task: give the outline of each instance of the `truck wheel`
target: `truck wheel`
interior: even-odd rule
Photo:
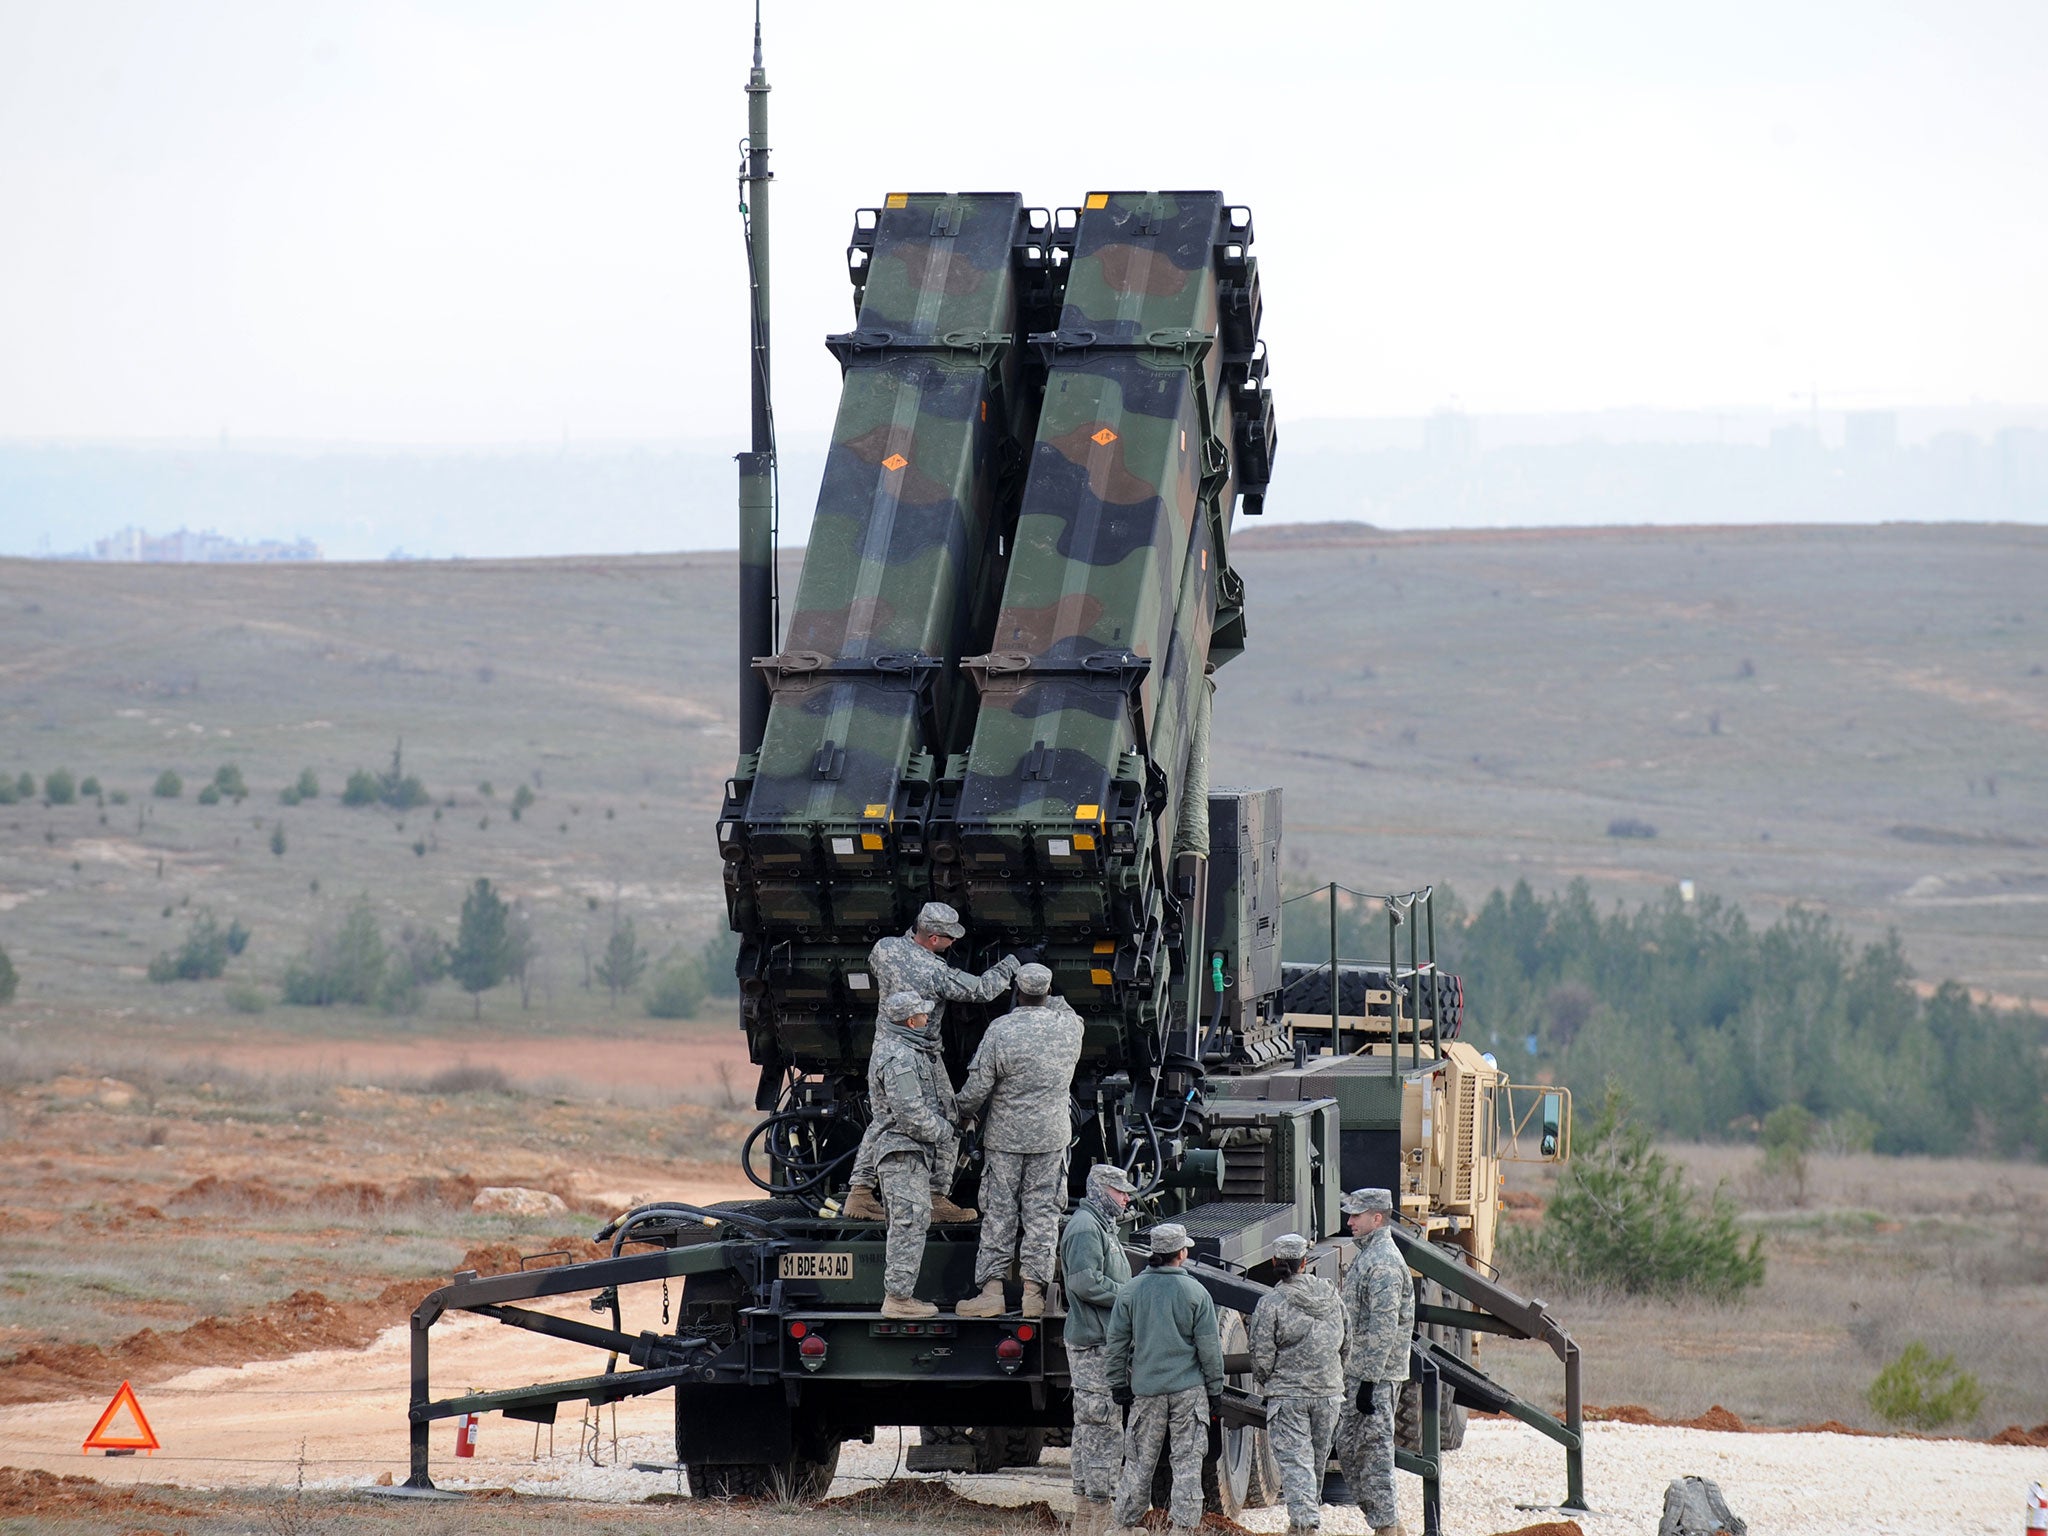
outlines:
[[[1396,1407],[1395,1441],[1398,1448],[1413,1453],[1422,1451],[1422,1400],[1420,1383],[1409,1382],[1402,1385]],[[1440,1383],[1439,1432],[1440,1450],[1447,1453],[1459,1449],[1463,1444],[1468,1416],[1466,1408],[1456,1402],[1454,1389]]]
[[[927,1425],[920,1427],[920,1440],[923,1445],[969,1445],[975,1450],[975,1473],[988,1474],[1010,1467],[1039,1465],[1048,1432],[1040,1428],[1011,1426],[977,1427]]]
[[[824,1497],[836,1473],[841,1448],[834,1443],[819,1461],[798,1456],[781,1463],[689,1463],[687,1469],[690,1492],[696,1498],[739,1498],[783,1501],[812,1502]]]

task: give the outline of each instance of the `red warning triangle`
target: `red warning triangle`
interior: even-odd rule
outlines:
[[[108,1405],[81,1448],[85,1454],[94,1449],[111,1450],[140,1450],[153,1453],[159,1443],[142,1410],[129,1382],[124,1381]],[[125,1407],[134,1423],[134,1433],[109,1432],[110,1426]]]

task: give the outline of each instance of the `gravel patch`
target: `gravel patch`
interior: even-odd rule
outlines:
[[[1687,1473],[1712,1478],[1757,1536],[2008,1536],[2018,1528],[2028,1481],[2048,1481],[2048,1450],[1967,1442],[1808,1434],[1733,1433],[1598,1423],[1588,1426],[1586,1481],[1595,1514],[1580,1518],[1589,1536],[1654,1536],[1668,1482]],[[1563,1458],[1554,1445],[1520,1424],[1474,1420],[1462,1451],[1452,1455],[1444,1489],[1444,1529],[1481,1536],[1534,1524],[1564,1491]],[[608,1501],[630,1501],[679,1490],[678,1475],[633,1472],[631,1460],[666,1461],[672,1445],[661,1435],[622,1436],[620,1465],[594,1468],[561,1454],[512,1479],[472,1480],[436,1475],[443,1488],[509,1486],[524,1493]],[[1072,1507],[1066,1452],[1049,1448],[1040,1466],[991,1476],[950,1479],[963,1496],[995,1506],[1017,1506],[1043,1499],[1063,1513]],[[873,1446],[847,1443],[831,1493],[840,1496],[891,1478],[944,1481],[943,1475],[902,1472],[897,1431],[886,1428]],[[1327,1507],[1322,1528],[1336,1536],[1368,1530],[1356,1508]],[[1411,1531],[1421,1531],[1420,1488],[1415,1478],[1397,1479],[1403,1518]],[[1246,1511],[1240,1523],[1259,1534],[1285,1531],[1284,1508]]]

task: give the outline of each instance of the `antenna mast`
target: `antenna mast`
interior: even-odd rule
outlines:
[[[775,534],[777,489],[774,423],[770,398],[770,173],[767,102],[770,89],[763,66],[760,3],[756,0],[752,67],[745,90],[748,100],[748,127],[740,170],[740,202],[748,264],[750,330],[751,450],[738,455],[740,670],[740,753],[758,751],[765,731],[770,695],[765,677],[752,665],[755,659],[773,654],[776,648]]]

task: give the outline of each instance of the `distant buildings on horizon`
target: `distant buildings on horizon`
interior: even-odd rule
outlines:
[[[94,542],[89,551],[53,558],[132,563],[258,563],[320,561],[323,557],[319,544],[305,538],[288,541],[273,539],[243,540],[231,538],[210,530],[194,531],[182,527],[173,532],[157,536],[133,525]]]

